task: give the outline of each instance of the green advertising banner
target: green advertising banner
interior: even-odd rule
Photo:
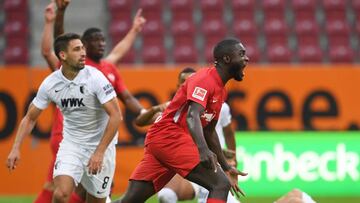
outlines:
[[[360,132],[236,132],[236,151],[239,171],[240,170],[250,173],[245,177],[239,177],[239,184],[248,196],[279,196],[289,191],[294,188],[298,188],[312,195],[319,196],[360,196]]]

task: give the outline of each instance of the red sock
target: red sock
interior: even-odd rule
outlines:
[[[84,201],[79,195],[74,192],[72,192],[69,202],[70,203],[85,203],[85,199]]]
[[[52,201],[53,191],[48,191],[50,190],[43,189],[34,202],[35,203],[50,203]]]
[[[207,201],[207,203],[224,203],[227,201],[219,200],[221,199],[208,198]]]

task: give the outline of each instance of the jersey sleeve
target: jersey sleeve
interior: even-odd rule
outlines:
[[[48,96],[46,81],[43,81],[39,88],[37,93],[35,97],[32,102],[36,107],[43,110],[44,109],[49,105],[50,101],[49,94]]]
[[[121,76],[118,71],[114,65],[111,66],[112,73],[113,73],[115,77],[115,81],[113,85],[116,93],[118,94],[121,93],[127,89],[125,84]]]
[[[206,108],[211,92],[212,89],[210,85],[206,81],[202,81],[197,78],[192,79],[194,80],[189,80],[187,86],[187,100],[190,100],[200,104],[201,105],[205,108]]]
[[[115,97],[116,97],[116,92],[115,92],[113,87],[106,77],[99,71],[95,70],[93,74],[92,72],[93,78],[93,90],[94,92],[101,104],[103,104],[109,101]]]
[[[217,122],[220,122],[220,125],[223,127],[228,126],[231,122],[231,120],[232,116],[231,118],[230,108],[228,104],[224,102],[222,105],[220,113],[220,120]]]

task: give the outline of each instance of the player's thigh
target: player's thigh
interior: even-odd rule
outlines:
[[[227,178],[225,173],[223,171],[220,166],[217,166],[217,171],[211,169],[205,168],[200,162],[185,178],[191,181],[200,185],[209,190],[215,187],[215,186],[219,186],[219,184],[224,183],[224,184],[229,182]]]
[[[111,183],[112,183],[115,170],[115,162],[116,158],[115,156],[116,150],[114,145],[108,147],[105,153],[103,161],[103,166],[99,174],[94,175],[90,174],[89,173],[87,168],[85,169],[86,171],[83,176],[81,180],[82,185],[89,194],[95,197],[100,198],[106,198],[110,193],[111,187]],[[89,156],[91,156],[92,152],[91,153],[90,151]]]
[[[81,152],[78,147],[70,143],[64,142],[63,142],[60,147],[58,152],[57,155],[54,167],[53,174],[55,189],[60,186],[63,185],[68,185],[73,187],[79,183],[83,174],[83,166]]]
[[[62,194],[67,194],[67,195],[71,194],[75,187],[75,183],[73,178],[67,175],[59,175],[54,178],[54,182],[55,190],[61,191]]]
[[[165,188],[169,188],[173,190],[177,195],[178,196],[178,200],[182,201],[185,200],[190,200],[194,198],[195,196],[195,192],[193,187],[191,183],[187,180],[180,176],[181,175],[176,174],[167,184],[165,187]]]

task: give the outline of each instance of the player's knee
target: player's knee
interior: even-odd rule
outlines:
[[[65,202],[63,203],[67,202],[70,196],[70,193],[66,192],[66,191],[59,187],[57,188],[56,188],[53,194],[53,198],[55,201],[56,202]]]
[[[161,189],[158,193],[158,198],[160,203],[176,203],[178,199],[177,195],[176,194],[172,189],[168,188],[165,188]]]

